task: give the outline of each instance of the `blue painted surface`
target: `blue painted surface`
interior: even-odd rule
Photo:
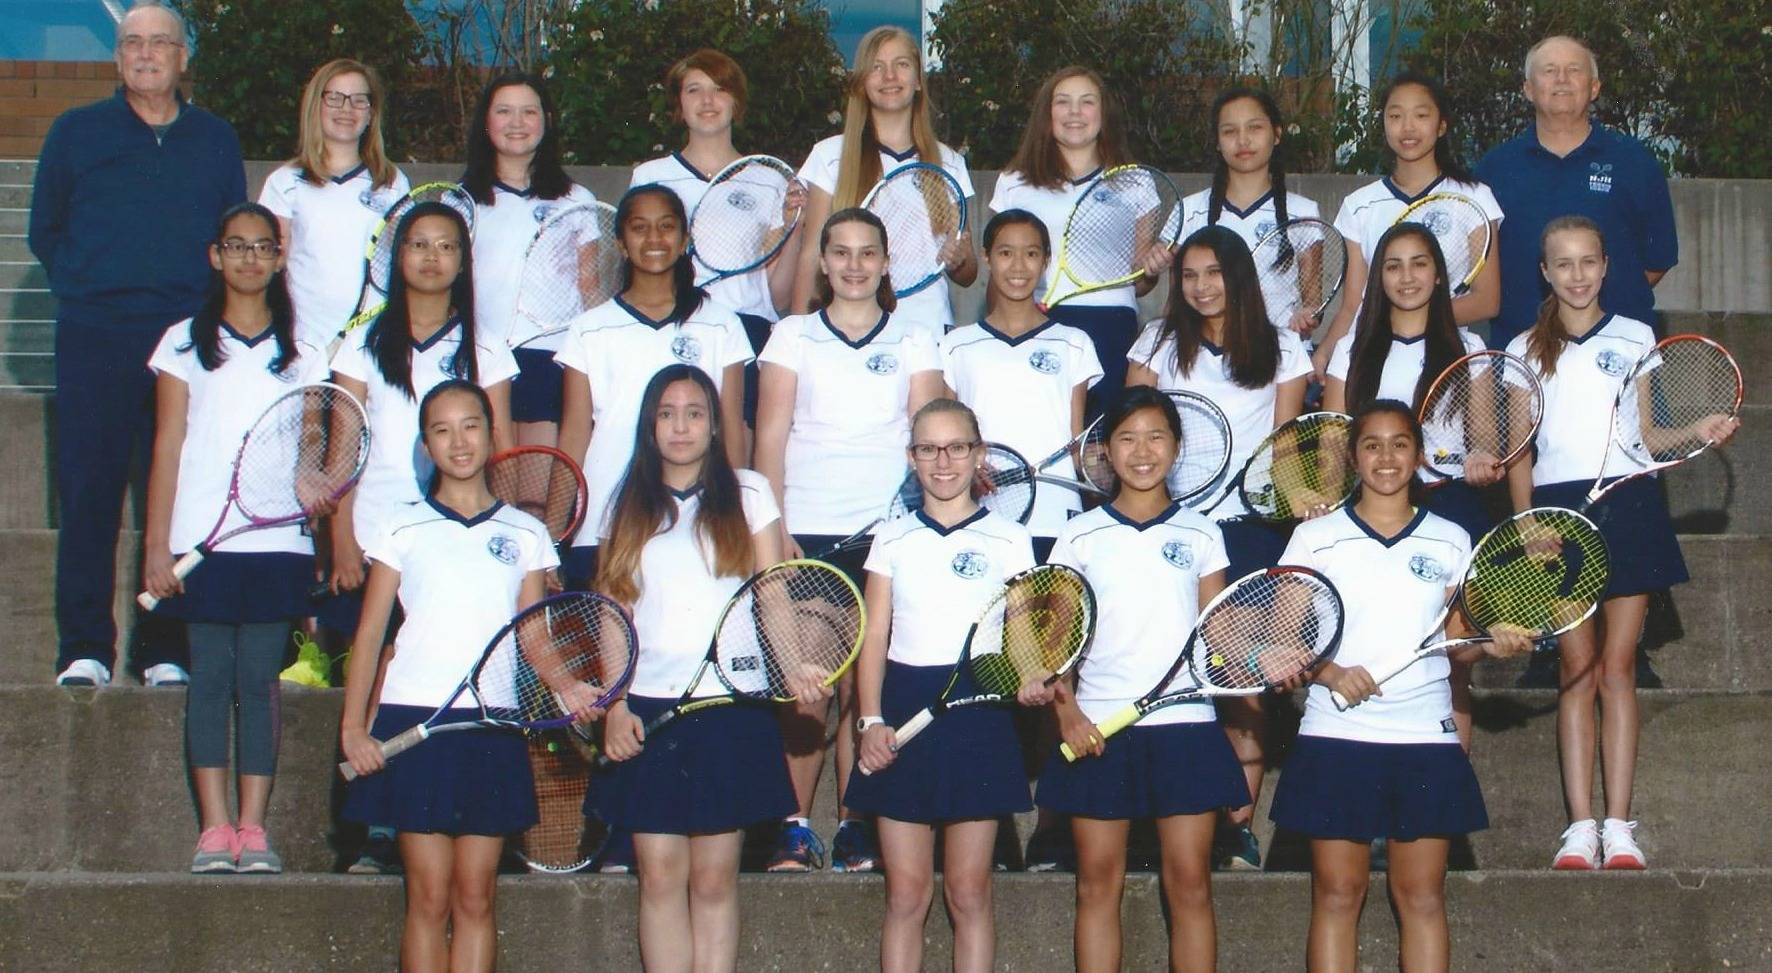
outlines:
[[[920,0],[822,0],[831,14],[831,28],[833,40],[846,62],[852,61],[856,47],[864,34],[874,27],[887,24],[899,25],[918,37],[921,33],[922,4]]]
[[[0,59],[54,61],[111,61],[115,32],[114,21],[100,0],[0,0]]]

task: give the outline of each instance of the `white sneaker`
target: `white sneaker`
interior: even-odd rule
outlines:
[[[111,680],[111,673],[105,665],[95,660],[83,658],[75,660],[57,676],[56,682],[58,686],[92,687],[107,686]]]
[[[174,663],[161,663],[148,667],[143,673],[144,685],[152,687],[185,686],[189,684],[189,675],[184,668]]]
[[[1599,868],[1599,838],[1597,821],[1590,819],[1573,822],[1561,835],[1562,844],[1553,861],[1552,868],[1556,870],[1593,870]]]
[[[1639,822],[1607,817],[1604,822],[1601,831],[1603,868],[1608,869],[1641,870],[1646,868],[1645,856],[1635,841],[1632,833],[1636,828]]]

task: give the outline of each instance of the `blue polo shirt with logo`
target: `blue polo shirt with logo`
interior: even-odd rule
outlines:
[[[1677,264],[1678,252],[1674,214],[1667,181],[1657,161],[1638,140],[1595,123],[1584,143],[1562,158],[1542,147],[1534,126],[1488,152],[1476,168],[1477,177],[1491,187],[1507,217],[1500,227],[1498,245],[1501,273],[1501,306],[1491,331],[1490,347],[1503,349],[1514,336],[1530,328],[1549,289],[1540,272],[1542,228],[1559,216],[1577,213],[1593,220],[1602,228],[1610,265],[1599,299],[1605,311],[1647,322],[1661,332],[1654,311],[1654,294],[1645,277],[1646,271],[1665,271]]]

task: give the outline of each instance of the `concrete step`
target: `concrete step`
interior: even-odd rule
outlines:
[[[9,203],[0,198],[0,232],[15,233],[22,233],[27,230],[29,221],[29,211],[28,200],[20,200],[16,202]]]
[[[0,871],[177,871],[186,866],[196,827],[184,766],[182,690],[123,688],[70,690],[41,686],[0,688],[0,779],[17,783],[0,794],[0,818],[12,823],[0,836]],[[1637,837],[1656,868],[1745,868],[1772,862],[1772,834],[1758,811],[1772,804],[1772,781],[1754,757],[1772,735],[1772,694],[1662,691],[1640,693],[1642,731],[1634,816],[1643,823]],[[1500,690],[1480,693],[1476,714],[1478,731],[1473,758],[1491,816],[1491,829],[1473,835],[1456,860],[1462,869],[1545,867],[1564,824],[1555,745],[1556,699],[1553,691]],[[332,872],[355,847],[353,829],[332,819],[343,793],[335,772],[337,715],[342,691],[284,687],[279,777],[267,825],[291,872]],[[1257,817],[1271,870],[1308,869],[1307,844],[1295,835],[1270,835],[1264,800]],[[1276,704],[1276,754],[1297,720],[1293,707]],[[834,815],[828,807],[814,810],[818,828],[830,831]]]
[[[48,353],[0,353],[0,393],[14,392],[32,394],[41,394],[54,391],[55,377],[53,357]]]
[[[0,182],[12,184],[30,184],[34,178],[37,165],[36,159],[2,159],[0,163]]]
[[[36,288],[0,288],[0,320],[54,320],[57,306],[54,295],[45,286]]]
[[[15,261],[32,260],[33,256],[28,246],[23,229],[16,231],[0,232],[0,260]]]
[[[24,287],[39,288],[48,288],[47,277],[40,264],[30,260],[20,261],[8,261],[0,260],[0,288]],[[0,187],[0,195],[4,195],[5,187]]]
[[[55,322],[53,318],[32,319],[10,318],[0,320],[0,354],[52,354],[54,350]],[[0,300],[20,292],[0,289]],[[19,266],[15,265],[0,265],[0,272],[7,266]]]
[[[16,181],[7,177],[6,173],[0,172],[0,209],[20,209],[29,210],[31,203],[33,187],[29,182]]]
[[[9,460],[0,474],[0,528],[41,528],[54,525],[52,442],[54,396],[16,392],[0,392],[0,449]]]
[[[47,973],[115,968],[186,973],[296,973],[391,969],[397,960],[403,893],[398,880],[305,876],[259,877],[27,874],[0,875],[0,951],[11,968]],[[1727,871],[1576,874],[1501,871],[1451,875],[1446,890],[1455,971],[1539,973],[1560,958],[1562,969],[1675,973],[1772,970],[1772,869]],[[749,971],[851,971],[876,966],[883,890],[877,878],[824,875],[743,877],[738,969]],[[635,884],[628,878],[505,876],[497,887],[501,969],[637,970]],[[1307,876],[1219,874],[1213,880],[1220,967],[1231,970],[1300,969],[1311,894]],[[1069,875],[999,875],[994,882],[998,970],[1048,971],[1072,968],[1073,883]],[[1127,881],[1123,922],[1125,969],[1166,969],[1167,939],[1156,877],[1136,874]],[[1360,924],[1361,973],[1395,969],[1396,933],[1383,890],[1375,881]],[[924,969],[949,969],[953,940],[939,906],[927,926]]]

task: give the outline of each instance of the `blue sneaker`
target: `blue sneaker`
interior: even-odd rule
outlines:
[[[823,868],[825,860],[825,848],[821,839],[809,826],[784,822],[781,828],[776,851],[767,864],[765,871],[773,873],[803,873]]]
[[[840,822],[832,843],[832,871],[844,873],[869,873],[877,871],[879,855],[876,841],[871,824],[865,820],[851,819]]]
[[[1237,870],[1258,871],[1262,869],[1261,850],[1259,841],[1248,826],[1235,826],[1220,844],[1216,867],[1221,870]]]
[[[635,857],[632,833],[621,830],[611,830],[606,836],[601,846],[593,858],[590,867],[592,871],[603,874],[632,874],[635,869]]]

